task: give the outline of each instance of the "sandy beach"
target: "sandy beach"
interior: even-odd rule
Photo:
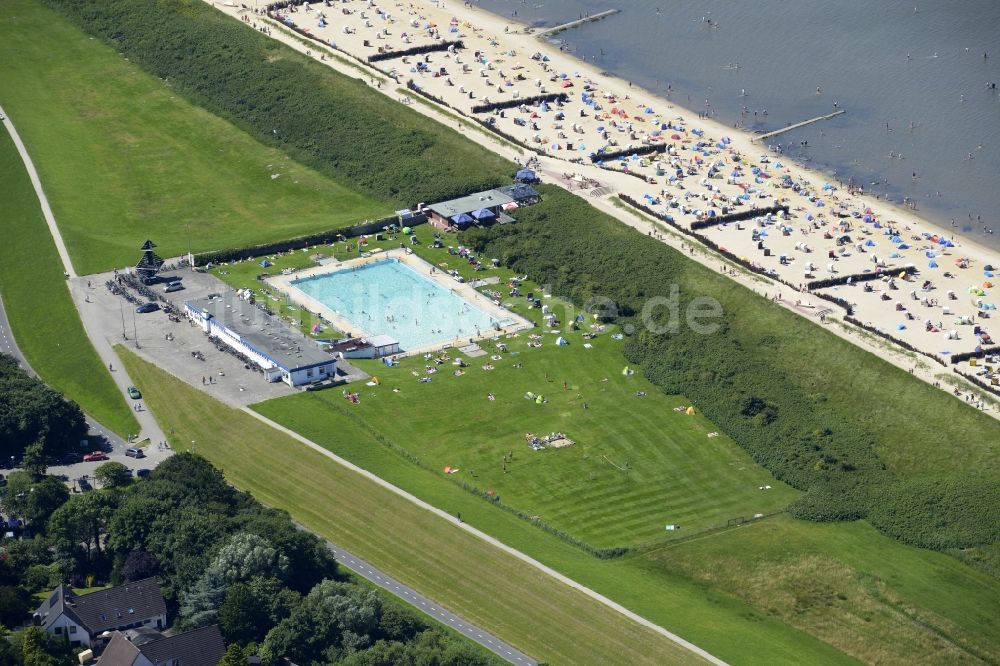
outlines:
[[[789,206],[789,215],[752,219],[703,228],[697,233],[749,264],[785,283],[766,293],[807,316],[842,315],[844,311],[820,297],[821,293],[851,303],[855,319],[946,363],[952,355],[994,346],[989,332],[996,298],[992,268],[1000,268],[1000,256],[984,247],[955,237],[906,209],[845,189],[827,176],[787,160],[750,134],[718,123],[584,63],[522,26],[473,6],[432,1],[375,3],[370,0],[348,0],[275,10],[272,16],[364,62],[373,54],[386,58],[371,64],[405,86],[409,81],[465,116],[489,123],[537,153],[541,178],[598,199],[619,193],[631,197],[682,229],[714,217],[778,205]],[[837,277],[876,274],[878,279],[809,291],[807,283]],[[393,58],[401,51],[459,41],[463,47]],[[603,160],[590,158],[595,151],[607,153],[638,149],[658,152]],[[514,100],[564,93],[566,100],[518,105]],[[216,5],[252,24],[260,18],[251,11]],[[506,109],[475,113],[473,106],[512,102]],[[914,276],[900,277],[907,266],[917,270]],[[666,239],[654,226],[646,232]]]

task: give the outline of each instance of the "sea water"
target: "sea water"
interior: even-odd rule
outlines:
[[[494,329],[494,324],[507,325],[510,321],[496,319],[461,296],[394,259],[383,259],[360,266],[292,281],[291,285],[315,299],[370,335],[387,335],[396,339],[404,351],[487,334]]]
[[[871,192],[914,201],[919,214],[960,235],[1000,249],[1000,90],[989,89],[986,83],[1000,84],[1000,5],[997,0],[918,0],[874,2],[863,0],[758,0],[754,2],[637,0],[480,0],[476,5],[521,22],[541,26],[552,26],[617,7],[621,13],[559,33],[551,39],[564,41],[570,51],[600,69],[651,90],[693,111],[710,111],[718,121],[730,126],[743,119],[746,129],[773,130],[834,111],[834,103],[847,114],[772,138],[769,145],[781,144],[783,152],[844,182],[852,179]]]

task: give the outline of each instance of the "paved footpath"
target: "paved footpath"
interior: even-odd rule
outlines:
[[[412,589],[402,584],[351,553],[327,541],[326,545],[335,556],[338,563],[382,588],[421,611],[513,664],[535,666],[538,662],[479,627],[471,624]]]

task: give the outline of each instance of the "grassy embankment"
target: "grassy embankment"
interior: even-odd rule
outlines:
[[[139,427],[123,396],[112,380],[86,335],[65,283],[60,259],[23,163],[8,133],[4,129],[0,134],[0,181],[3,185],[0,195],[0,226],[4,239],[3,256],[0,262],[0,289],[16,342],[30,364],[48,384],[79,404],[83,410],[120,435],[138,432]]]
[[[0,25],[0,60],[19,65],[0,69],[0,87],[4,106],[16,124],[38,170],[78,274],[88,274],[135,263],[141,243],[148,237],[158,244],[160,256],[175,256],[187,252],[249,245],[349,225],[392,213],[393,205],[297,163],[278,147],[264,145],[232,124],[183,99],[168,83],[148,74],[103,43],[86,35],[61,15],[30,0],[16,0],[5,5],[5,19]]]
[[[173,431],[176,449],[193,449],[223,469],[227,479],[267,504],[284,509],[310,529],[370,561],[536,657],[553,663],[678,663],[695,661],[690,653],[448,523],[237,410],[229,408],[124,350],[119,349],[128,370],[143,389],[145,399],[165,428]]]

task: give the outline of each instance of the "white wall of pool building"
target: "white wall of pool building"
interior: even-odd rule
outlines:
[[[196,324],[210,337],[226,346],[262,371],[266,379],[271,382],[282,381],[294,387],[336,377],[336,358],[319,348],[316,343],[231,291],[223,295],[185,302],[184,307],[187,317]]]

